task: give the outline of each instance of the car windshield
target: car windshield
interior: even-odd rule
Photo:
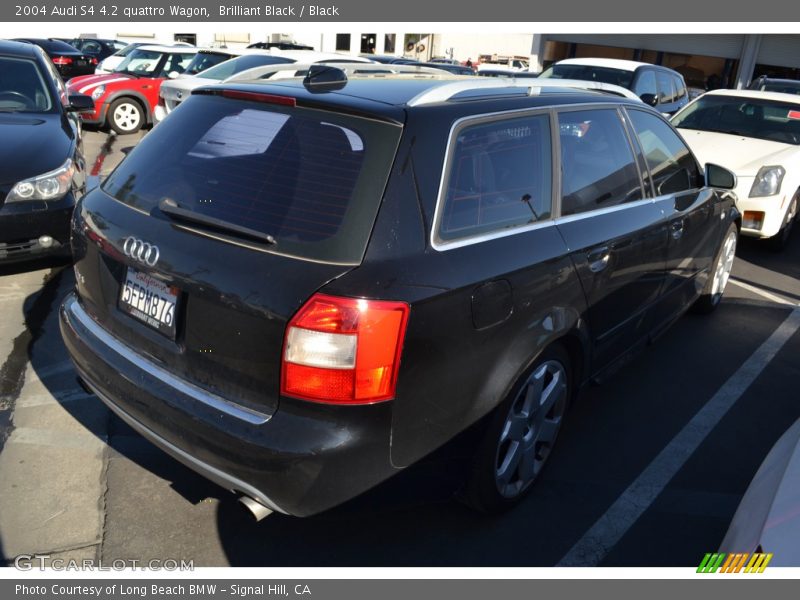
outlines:
[[[202,72],[231,58],[230,54],[224,54],[213,52],[201,52],[196,54],[184,72],[187,75],[194,75]]]
[[[715,132],[791,144],[800,145],[800,104],[785,103],[755,98],[719,95],[706,95],[701,97],[672,119],[672,125],[681,128]]]
[[[158,51],[135,49],[115,68],[115,72],[119,72],[140,75],[154,75],[158,69],[159,65],[164,54]]]
[[[194,57],[195,53],[167,53],[155,50],[136,49],[123,60],[113,71],[147,77],[164,77],[173,72],[182,73]],[[162,65],[162,57],[167,56],[166,62]]]
[[[0,57],[0,113],[17,112],[38,113],[51,111],[53,102],[40,70],[33,60],[8,57]]]
[[[137,48],[143,44],[137,43],[133,43],[125,46],[119,50],[114,54],[115,56],[126,57]]]
[[[595,81],[620,86],[624,88],[630,89],[633,77],[633,72],[620,69],[588,65],[566,64],[556,64],[544,71],[539,77],[542,78],[571,79],[589,81]]]
[[[276,64],[285,64],[295,62],[287,58],[265,55],[246,55],[228,60],[203,72],[202,77],[207,79],[220,81],[245,70],[261,66]]]

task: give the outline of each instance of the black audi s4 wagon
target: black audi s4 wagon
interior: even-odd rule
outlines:
[[[119,417],[172,456],[244,498],[256,513],[316,514],[354,497],[421,459],[471,426],[481,433],[463,495],[475,508],[492,512],[514,505],[531,489],[553,449],[571,400],[584,384],[612,370],[691,307],[708,313],[719,303],[733,263],[740,219],[731,191],[736,177],[718,166],[700,166],[680,136],[660,114],[641,103],[585,90],[547,87],[546,82],[409,73],[347,76],[342,68],[314,66],[304,79],[226,84],[199,89],[136,147],[108,178],[79,202],[71,224],[77,286],[60,310],[62,334],[81,378]]]

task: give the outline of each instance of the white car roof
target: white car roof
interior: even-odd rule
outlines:
[[[601,58],[572,58],[559,61],[555,64],[574,65],[580,65],[613,68],[632,72],[643,66],[654,66],[648,63],[629,60]]]
[[[736,90],[720,89],[707,92],[705,95],[714,95],[761,99],[800,105],[800,95],[784,93],[755,90]]]
[[[135,50],[145,50],[169,53],[180,53],[184,54],[189,53],[196,53],[199,48],[187,46],[171,46],[152,44],[154,45],[148,45],[138,46]]]

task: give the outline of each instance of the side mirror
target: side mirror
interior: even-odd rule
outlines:
[[[180,73],[177,71],[172,71],[168,73],[168,78],[171,79],[175,79],[180,76]]]
[[[646,93],[639,96],[642,102],[650,106],[655,107],[658,102],[658,97],[654,94]]]
[[[69,103],[67,110],[71,112],[94,112],[95,108],[94,102],[90,96],[82,94],[75,94],[68,97]]]
[[[737,184],[737,179],[735,174],[729,170],[716,164],[708,163],[705,166],[705,182],[706,186],[711,187],[729,190],[735,189]]]

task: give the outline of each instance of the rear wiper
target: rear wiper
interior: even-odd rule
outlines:
[[[250,228],[232,223],[206,215],[201,214],[181,207],[172,199],[164,199],[159,202],[159,207],[160,211],[174,219],[210,227],[219,231],[243,237],[249,238],[272,245],[277,245],[277,242],[273,236]]]

